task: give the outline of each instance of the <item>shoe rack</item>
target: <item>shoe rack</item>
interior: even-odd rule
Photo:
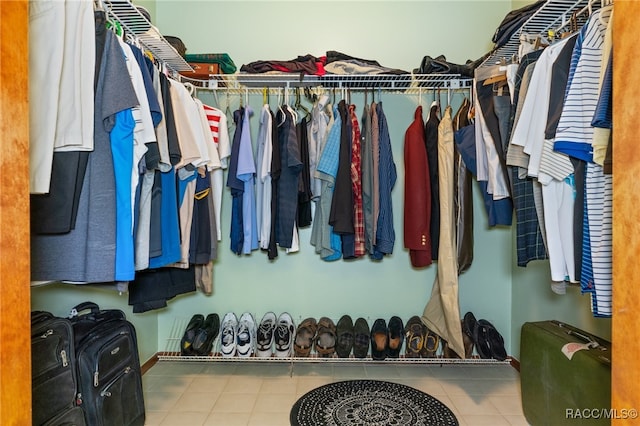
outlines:
[[[321,357],[314,353],[307,357],[277,357],[273,355],[269,357],[258,357],[254,355],[250,357],[224,357],[219,353],[220,341],[220,333],[216,338],[213,345],[213,352],[207,356],[182,356],[180,350],[180,342],[190,318],[183,317],[174,319],[168,338],[166,339],[164,351],[158,353],[158,360],[163,362],[168,361],[210,362],[265,363],[288,363],[292,365],[296,363],[356,363],[405,364],[435,364],[439,365],[450,364],[475,365],[498,365],[511,364],[511,358],[509,357],[503,361],[479,358],[476,354],[471,358],[466,359],[444,358],[440,353],[432,358],[410,358],[401,354],[399,358],[387,358],[383,360],[375,360],[369,356],[365,358],[355,358],[352,353],[349,358],[341,358],[334,355],[330,357]],[[369,324],[373,324],[374,319],[366,318]],[[297,318],[296,324],[300,323],[304,318]],[[334,319],[334,324],[338,321]]]

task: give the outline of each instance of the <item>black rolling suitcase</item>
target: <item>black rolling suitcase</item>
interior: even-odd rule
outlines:
[[[585,425],[609,425],[611,421],[611,370],[611,346],[610,342],[567,324],[557,321],[526,322],[521,328],[521,353],[520,366],[522,406],[527,421],[534,426]]]
[[[145,411],[139,358],[135,328],[126,318],[121,310],[101,310],[95,303],[85,302],[72,309],[70,319],[75,333],[75,347],[78,366],[79,391],[78,400],[85,413],[86,424],[93,426],[125,426],[144,425]]]
[[[72,325],[68,319],[57,317],[48,312],[40,311],[34,311],[31,315],[32,391],[32,425],[54,425],[81,426],[86,425],[82,408],[76,405],[77,391],[77,374]]]

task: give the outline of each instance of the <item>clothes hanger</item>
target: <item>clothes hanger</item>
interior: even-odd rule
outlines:
[[[196,93],[196,88],[192,83],[188,82],[183,82],[183,84],[188,91],[191,97],[192,96],[193,98],[195,91]]]

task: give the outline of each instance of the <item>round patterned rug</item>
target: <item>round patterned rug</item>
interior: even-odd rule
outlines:
[[[295,402],[290,414],[291,426],[318,426],[322,425],[333,426],[385,426],[392,425],[457,426],[458,422],[451,410],[434,397],[406,385],[376,380],[350,380],[325,385],[308,392]]]

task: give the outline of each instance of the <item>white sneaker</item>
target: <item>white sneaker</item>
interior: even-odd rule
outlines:
[[[238,324],[237,316],[232,312],[228,312],[223,318],[221,325],[221,348],[220,352],[223,357],[233,357],[236,353],[236,339]]]
[[[251,313],[245,311],[241,316],[238,322],[238,325],[236,337],[236,352],[238,357],[249,357],[255,352],[256,332],[256,328],[254,319]]]
[[[273,352],[272,348],[273,346],[276,324],[277,319],[275,313],[271,312],[267,312],[263,317],[257,330],[256,337],[256,357],[270,357]]]
[[[295,326],[291,316],[285,312],[279,316],[274,334],[275,350],[276,357],[288,357],[292,356],[293,350],[293,343],[295,336]]]

